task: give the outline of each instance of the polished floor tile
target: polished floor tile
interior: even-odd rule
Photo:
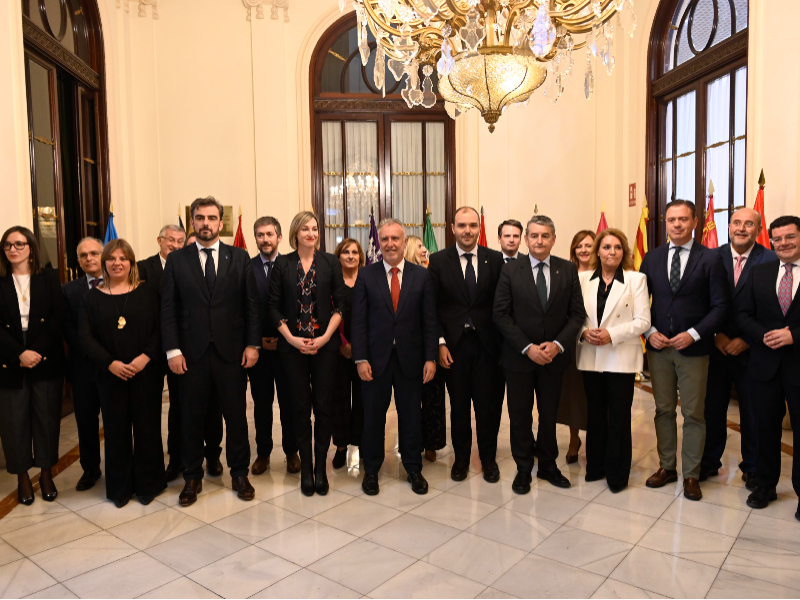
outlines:
[[[512,500],[516,495],[508,484],[502,480],[496,483],[488,483],[481,476],[468,479],[451,488],[449,493],[496,506],[501,506]]]
[[[239,499],[235,492],[227,488],[223,488],[210,494],[199,496],[196,502],[192,505],[188,507],[178,507],[177,509],[190,516],[206,523],[211,523],[226,517],[234,513],[246,510],[261,502],[258,498],[247,502]]]
[[[400,516],[405,513],[398,510],[359,498],[353,498],[348,501],[315,516],[314,520],[338,529],[355,536],[360,537]]]
[[[4,565],[17,560],[24,557],[23,555],[7,543],[7,542],[0,540],[0,566]]]
[[[313,520],[308,520],[284,530],[256,544],[261,548],[301,566],[307,566],[313,563],[355,540],[355,536]]]
[[[800,554],[800,522],[790,523],[783,520],[766,516],[759,511],[753,509],[739,535],[739,539],[752,541],[758,543],[783,549],[792,552]]]
[[[435,566],[422,562],[418,562],[370,592],[369,596],[376,599],[389,598],[474,598],[485,589],[484,585]]]
[[[20,505],[16,506],[11,512],[0,520],[0,536],[19,529],[57,518],[70,512],[69,509],[56,502],[50,503],[43,502],[39,497],[32,505],[28,506]]]
[[[104,529],[108,529],[153,513],[164,509],[167,507],[156,500],[147,505],[142,505],[137,499],[133,498],[123,508],[117,508],[113,502],[107,500],[77,511],[78,515]]]
[[[717,568],[721,567],[736,539],[732,537],[665,520],[658,520],[639,542],[639,546],[691,560]]]
[[[534,554],[530,554],[521,560],[505,574],[492,584],[493,588],[520,598],[588,598],[595,592],[604,581],[604,577],[551,560]]]
[[[24,597],[33,599],[37,598],[42,599],[73,599],[78,597],[70,591],[62,584],[56,584],[56,585],[46,588],[40,591]]]
[[[745,540],[737,540],[722,567],[723,570],[729,571],[794,589],[800,591],[800,554],[793,553],[785,550]]]
[[[674,598],[703,598],[716,578],[718,569],[692,561],[638,546],[631,550],[609,577],[652,592],[658,593]]]
[[[498,600],[509,599],[513,599],[517,598],[517,597],[495,589],[491,587],[487,587],[484,591],[479,594],[476,598],[481,599],[494,599]]]
[[[141,598],[166,599],[215,599],[221,597],[186,577],[181,577],[138,597]]]
[[[738,573],[721,570],[718,575],[706,598],[724,599],[729,598],[747,599],[758,598],[797,598],[799,594],[797,589],[788,588],[766,581],[742,575]]]
[[[405,514],[364,535],[364,539],[368,540],[416,558],[420,559],[459,534],[461,530],[410,514]]]
[[[28,559],[20,559],[0,567],[0,597],[5,598],[20,598],[41,591],[54,585],[58,582]]]
[[[269,587],[254,595],[250,598],[273,598],[277,599],[284,598],[310,599],[341,598],[360,598],[362,594],[305,569],[301,569]]]
[[[204,526],[203,522],[193,518],[178,510],[171,508],[164,509],[133,521],[114,527],[109,530],[112,534],[127,542],[140,550],[145,549]]]
[[[673,502],[673,498],[667,495],[658,493],[649,489],[630,486],[618,493],[614,493],[607,489],[595,499],[596,503],[657,518],[661,516],[664,512]]]
[[[129,598],[139,596],[180,577],[178,573],[149,556],[141,552],[98,568],[63,582],[66,587],[80,598]]]
[[[568,526],[632,544],[637,543],[656,520],[651,517],[595,503],[586,506],[565,524]]]
[[[380,504],[399,511],[407,512],[412,510],[431,500],[442,493],[442,491],[430,487],[426,494],[420,495],[413,492],[409,483],[404,480],[390,480],[380,486],[380,491],[378,495],[374,496],[360,495],[361,499]]]
[[[612,579],[607,579],[590,598],[596,599],[632,599],[636,600],[644,598],[651,598],[658,599],[667,597]]]
[[[566,526],[563,526],[535,548],[534,554],[585,570],[599,575],[608,576],[617,566],[632,548],[632,544]]]
[[[534,487],[529,494],[515,496],[505,507],[515,511],[525,513],[531,516],[562,524],[566,522],[586,506],[589,502],[577,498],[573,498]]]
[[[147,548],[146,553],[178,572],[185,575],[223,558],[248,546],[247,542],[211,526],[204,526],[160,544]]]
[[[501,508],[491,513],[466,530],[475,534],[527,552],[531,551],[550,535],[559,528],[560,524],[540,518],[535,517],[505,508]]]
[[[442,494],[411,511],[411,514],[425,518],[459,529],[464,530],[496,509],[493,505],[450,494]]]
[[[738,535],[746,520],[750,511],[746,505],[740,510],[721,506],[701,501],[691,501],[680,495],[675,501],[665,512],[662,517],[664,519],[733,537]]]
[[[527,554],[523,551],[467,532],[463,532],[438,548],[425,557],[424,561],[488,586],[516,564]]]
[[[2,536],[5,541],[25,556],[30,556],[100,531],[100,528],[74,513],[69,512],[53,519],[13,531]]]
[[[214,522],[213,526],[229,533],[249,543],[254,544],[283,530],[293,526],[305,520],[303,516],[280,508],[274,505],[265,502],[256,505]]]
[[[102,531],[31,556],[30,559],[58,581],[65,581],[89,571],[136,553],[137,549],[106,531]]]
[[[330,490],[326,495],[322,496],[315,494],[309,497],[302,494],[299,488],[268,501],[274,505],[309,518],[313,517],[342,503],[351,500],[353,496],[345,493]]]

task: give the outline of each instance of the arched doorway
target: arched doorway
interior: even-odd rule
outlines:
[[[103,237],[108,213],[108,152],[104,74],[104,54],[102,32],[96,0],[22,0],[23,27],[34,231],[40,244],[45,265],[59,269],[63,282],[80,276],[76,253],[77,242],[85,236]]]

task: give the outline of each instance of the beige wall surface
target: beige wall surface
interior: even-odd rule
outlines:
[[[113,0],[98,0],[105,37],[112,202],[119,234],[131,240],[141,257],[155,252],[154,238],[163,223],[177,221],[177,212],[198,196],[213,195],[237,211],[241,205],[247,242],[255,253],[250,224],[260,215],[273,214],[287,226],[295,211],[311,207],[309,68],[312,51],[324,30],[340,16],[336,0],[291,0],[288,21],[271,19],[268,6],[264,18],[247,20],[242,0],[160,0],[157,21],[148,7],[145,18],[138,16],[136,1],[127,11]],[[558,236],[555,252],[564,256],[573,233],[582,228],[595,229],[603,209],[610,224],[634,236],[644,200],[646,65],[647,41],[658,0],[636,0],[638,26],[634,38],[615,34],[617,67],[610,77],[595,60],[595,95],[589,102],[584,97],[585,53],[576,50],[573,77],[555,106],[538,90],[526,108],[509,108],[492,134],[474,110],[458,119],[456,126],[457,204],[485,208],[490,245],[496,246],[495,230],[501,220],[513,217],[525,222],[536,207],[556,221]],[[752,206],[761,167],[767,176],[766,219],[797,211],[800,150],[800,62],[787,57],[779,36],[771,35],[784,22],[795,22],[800,15],[800,3],[795,0],[751,1],[748,104],[747,203]],[[4,183],[0,214],[0,227],[31,223],[29,171],[20,4],[15,0],[2,3],[0,22],[0,180]],[[628,208],[628,184],[636,182],[639,196],[636,207]]]

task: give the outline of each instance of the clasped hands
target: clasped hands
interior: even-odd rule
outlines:
[[[679,351],[683,350],[693,344],[695,340],[688,332],[684,332],[677,335],[672,338],[668,338],[659,332],[653,332],[648,339],[653,348],[660,350],[668,347],[672,347]]]
[[[20,366],[24,368],[32,368],[38,365],[42,361],[42,356],[37,352],[33,350],[25,350],[19,357],[20,362]]]
[[[304,338],[293,336],[287,338],[287,341],[295,348],[299,350],[301,354],[314,355],[324,346],[329,342],[331,336],[325,335],[314,338]]]
[[[108,368],[110,372],[121,379],[126,381],[134,377],[137,373],[141,372],[150,361],[150,359],[146,354],[141,354],[129,363],[126,364],[118,360],[113,361]]]
[[[717,333],[715,337],[715,345],[720,352],[724,355],[737,356],[749,348],[748,344],[741,338],[737,337],[732,339],[723,333]]]
[[[526,354],[532,361],[541,366],[551,363],[554,358],[560,353],[559,347],[553,342],[545,342],[538,345],[533,344],[528,347]]]
[[[584,330],[580,338],[587,343],[592,345],[601,346],[611,343],[611,337],[607,329],[603,328],[596,329],[588,329]]]

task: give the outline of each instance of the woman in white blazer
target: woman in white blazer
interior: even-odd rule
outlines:
[[[626,235],[618,229],[606,229],[597,236],[592,248],[592,270],[579,274],[587,317],[579,336],[577,347],[577,367],[582,372],[587,399],[588,416],[587,431],[587,482],[605,478],[612,492],[617,493],[628,485],[632,453],[630,415],[634,391],[635,374],[643,367],[643,350],[640,337],[651,326],[649,295],[645,276],[633,270],[633,258]]]

